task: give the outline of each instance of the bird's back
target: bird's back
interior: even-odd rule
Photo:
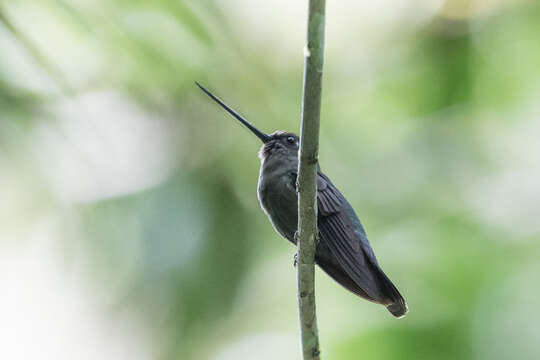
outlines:
[[[317,180],[318,190],[318,227],[320,235],[320,241],[324,246],[317,251],[323,259],[319,259],[318,263],[328,274],[349,290],[366,299],[386,306],[394,316],[399,317],[405,315],[408,310],[405,301],[397,289],[380,267],[371,247],[364,229],[352,207],[345,198],[327,177],[319,171]]]

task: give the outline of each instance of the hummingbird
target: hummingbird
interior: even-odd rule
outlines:
[[[317,224],[319,233],[314,260],[319,267],[338,283],[351,292],[369,301],[384,305],[393,316],[400,318],[406,315],[408,308],[404,299],[396,287],[382,270],[371,247],[364,229],[351,205],[317,165],[317,195],[318,215]],[[276,131],[270,135],[261,131],[196,81],[197,86],[207,95],[260,139],[262,143],[259,153],[261,164],[258,182],[257,193],[261,207],[278,233],[295,245],[298,220],[298,203],[296,183],[298,171],[299,137],[292,132]]]

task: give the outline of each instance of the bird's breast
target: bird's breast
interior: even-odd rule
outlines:
[[[274,227],[279,233],[290,241],[294,242],[294,236],[297,226],[297,195],[295,185],[295,174],[291,171],[265,171],[266,170],[263,166],[259,177],[258,190],[258,196],[261,206],[269,218]]]

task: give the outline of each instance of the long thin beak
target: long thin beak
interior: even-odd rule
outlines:
[[[213,100],[216,102],[241,123],[245,126],[254,134],[264,143],[271,141],[272,137],[264,133],[258,129],[240,115],[234,110],[227,105],[217,97],[210,92],[197,82],[195,82],[198,87]]]

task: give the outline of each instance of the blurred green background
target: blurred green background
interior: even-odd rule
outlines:
[[[4,0],[0,2],[0,329],[1,359],[299,359],[295,272],[292,266],[293,247],[275,233],[256,201],[259,142],[194,87],[194,79],[208,86],[264,131],[298,131],[307,2],[283,1]],[[382,266],[408,300],[410,313],[404,320],[394,320],[383,307],[356,298],[317,270],[317,304],[323,359],[540,359],[539,287],[540,261],[540,7],[539,1],[485,0],[404,0],[380,2],[327,1],[327,41],[320,146],[320,164],[353,205],[364,224]]]

